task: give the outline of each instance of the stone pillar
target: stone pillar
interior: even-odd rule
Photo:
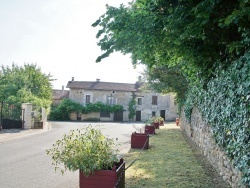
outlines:
[[[22,109],[24,109],[22,116],[23,118],[24,116],[24,129],[31,129],[32,127],[32,104],[30,103],[23,103],[22,105]]]

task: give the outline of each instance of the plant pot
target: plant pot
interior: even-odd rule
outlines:
[[[176,124],[178,127],[179,123],[179,118],[176,118]]]
[[[155,134],[155,126],[153,125],[148,125],[146,126],[145,127],[145,133],[148,134]]]
[[[159,122],[154,122],[153,124],[155,127],[155,129],[159,129]]]
[[[80,188],[125,188],[125,162],[121,158],[119,163],[115,163],[114,167],[110,170],[100,170],[93,172],[95,173],[88,176],[85,176],[80,170],[79,173],[79,180]]]
[[[138,133],[134,132],[136,133],[132,133],[131,138],[131,148],[135,148],[142,149],[144,146],[144,149],[148,149],[149,147],[149,135],[145,133]]]

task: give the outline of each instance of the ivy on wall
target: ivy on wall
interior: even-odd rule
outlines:
[[[99,111],[114,113],[112,112],[121,111],[123,110],[123,106],[119,105],[110,105],[104,104],[100,102],[96,102],[98,103],[91,103],[85,104],[87,105],[83,107],[82,112],[83,113],[88,114],[86,113],[97,112],[101,112]]]
[[[132,93],[132,97],[128,105],[128,109],[129,113],[128,116],[129,120],[132,120],[136,114],[136,106],[135,95],[136,94]]]
[[[93,112],[99,112],[103,111],[104,112],[108,112],[112,113],[117,111],[121,111],[123,110],[123,106],[119,105],[110,105],[104,104],[100,102],[94,103],[90,103],[85,106],[83,106],[79,103],[73,101],[69,99],[64,99],[60,104],[51,108],[51,111],[49,116],[50,120],[70,120],[70,118],[69,116],[71,112],[80,112],[85,114]]]
[[[185,115],[187,119],[191,120],[191,112],[193,107],[197,106],[202,115],[205,122],[211,125],[214,137],[219,146],[223,148],[227,155],[233,162],[236,168],[242,172],[242,183],[248,187],[250,184],[250,51],[238,60],[232,63],[232,65],[226,70],[219,68],[215,74],[216,75],[208,84],[206,90],[197,87],[192,89],[185,104]]]

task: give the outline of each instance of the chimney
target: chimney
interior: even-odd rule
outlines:
[[[74,77],[72,77],[72,81],[74,81]]]
[[[96,79],[96,82],[100,82],[100,79]]]
[[[62,85],[62,95],[64,95],[64,85]]]
[[[138,76],[138,82],[140,83],[142,80],[141,76]]]

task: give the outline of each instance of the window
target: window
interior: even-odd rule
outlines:
[[[100,115],[100,117],[110,117],[110,112],[102,112],[101,110]]]
[[[90,103],[91,101],[91,95],[86,95],[86,98],[85,103]]]
[[[157,105],[157,96],[152,96],[152,105]]]
[[[137,105],[142,105],[142,98],[138,98],[137,101]]]
[[[115,97],[111,96],[108,96],[108,102],[106,102],[110,105],[116,104],[115,103]]]

